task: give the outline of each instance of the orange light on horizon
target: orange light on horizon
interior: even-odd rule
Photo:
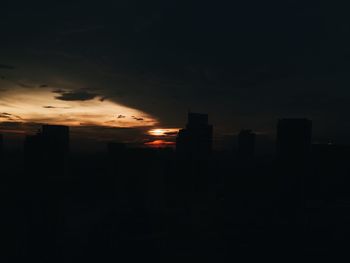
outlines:
[[[173,146],[175,145],[175,142],[168,141],[164,140],[156,140],[154,141],[143,143],[147,146],[157,148],[161,148]]]
[[[154,136],[176,136],[180,128],[155,128],[157,129],[152,129],[148,131],[148,134]]]

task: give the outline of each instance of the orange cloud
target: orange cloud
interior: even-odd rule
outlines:
[[[90,126],[117,127],[148,127],[156,125],[158,122],[156,118],[146,113],[139,110],[121,105],[106,99],[102,100],[95,95],[83,100],[57,100],[57,94],[48,88],[35,88],[31,89],[25,88],[18,88],[14,89],[9,89],[1,91],[0,100],[0,113],[7,113],[0,115],[0,122],[8,121],[30,123],[35,123],[58,124],[72,126]],[[10,116],[16,116],[16,119],[10,119]]]

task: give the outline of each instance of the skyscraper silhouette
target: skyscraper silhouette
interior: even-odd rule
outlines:
[[[192,113],[188,113],[188,122],[185,129],[181,129],[178,134],[176,141],[176,151],[179,157],[182,157],[188,159],[204,159],[208,158],[211,154],[212,150],[213,132],[213,126],[208,124],[208,114]]]
[[[24,152],[28,158],[37,158],[38,156],[43,154],[43,145],[42,138],[40,130],[37,134],[33,135],[28,135],[25,137],[24,146]]]
[[[254,159],[255,147],[255,142],[256,134],[254,133],[250,130],[243,130],[239,133],[238,138],[238,159],[241,161],[251,161]]]
[[[61,156],[66,155],[69,151],[69,127],[60,125],[43,125],[42,128],[42,134],[41,134],[43,142],[44,147],[44,151],[49,154],[57,155]]]
[[[43,125],[41,130],[40,130],[34,135],[30,135],[26,136],[24,144],[24,149],[27,156],[33,158],[34,156],[39,157],[50,158],[54,157],[57,158],[61,158],[65,156],[69,151],[69,127],[65,126],[57,125]]]
[[[282,119],[278,121],[277,132],[277,152],[279,160],[288,161],[305,161],[307,157],[309,157],[311,149],[312,127],[312,121],[307,119]]]

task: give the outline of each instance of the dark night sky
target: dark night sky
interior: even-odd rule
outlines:
[[[50,87],[70,101],[86,101],[97,97],[145,112],[159,121],[158,127],[181,127],[185,125],[187,109],[209,113],[211,122],[215,125],[217,138],[235,134],[242,128],[252,128],[260,133],[273,136],[277,119],[284,117],[308,117],[314,121],[314,134],[316,139],[332,138],[340,142],[348,142],[346,136],[350,126],[349,118],[350,22],[347,4],[334,1],[278,0],[219,1],[132,1],[60,1],[13,1],[1,4],[0,27],[1,31],[0,52],[0,90],[4,91],[10,89],[29,92]],[[18,127],[3,117],[3,129],[9,126]]]

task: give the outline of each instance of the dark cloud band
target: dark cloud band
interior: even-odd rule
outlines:
[[[56,90],[52,92],[59,94],[59,95],[54,98],[58,100],[69,101],[85,101],[94,99],[94,98],[98,97],[98,94],[89,92],[84,90],[68,91],[60,90]]]

